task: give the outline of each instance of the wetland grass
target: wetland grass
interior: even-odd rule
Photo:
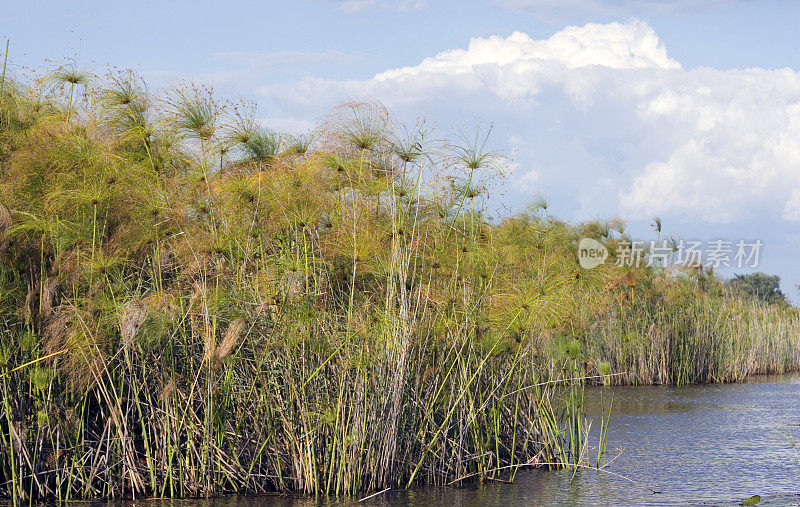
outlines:
[[[797,316],[793,309],[746,302],[724,294],[713,276],[698,273],[676,277],[654,268],[580,270],[575,257],[576,239],[589,233],[610,245],[621,240],[611,223],[566,224],[545,213],[546,203],[496,223],[485,218],[480,201],[503,166],[501,156],[488,151],[480,130],[462,146],[435,139],[423,124],[406,129],[378,103],[347,103],[333,112],[310,137],[289,138],[259,127],[248,107],[220,102],[208,89],[187,85],[158,98],[130,73],[116,73],[87,87],[87,80],[70,78],[73,66],[51,80],[25,86],[5,76],[0,130],[0,494],[15,501],[198,496],[292,491],[341,497],[424,484],[446,485],[470,477],[510,477],[521,466],[583,466],[591,460],[582,403],[585,378],[637,383],[723,381],[797,368]]]

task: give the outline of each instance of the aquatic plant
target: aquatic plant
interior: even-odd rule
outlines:
[[[293,140],[262,127],[249,109],[218,100],[207,88],[186,84],[159,99],[131,73],[115,73],[96,83],[66,117],[29,87],[7,80],[0,125],[0,494],[16,500],[185,496],[293,491],[341,496],[426,483],[444,485],[478,477],[511,477],[521,466],[589,466],[588,427],[582,413],[585,383],[673,383],[738,380],[749,374],[794,370],[800,365],[796,311],[727,294],[713,276],[699,271],[674,276],[656,267],[629,269],[606,265],[587,272],[576,263],[576,242],[585,233],[613,247],[625,229],[618,223],[568,224],[544,213],[546,205],[491,223],[479,203],[492,190],[488,174],[501,171],[503,159],[490,150],[483,130],[459,144],[435,139],[421,123],[408,130],[377,103],[348,103],[332,112],[311,137]]]

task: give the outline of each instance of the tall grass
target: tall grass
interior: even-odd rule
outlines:
[[[0,493],[15,500],[182,496],[293,491],[341,496],[426,483],[444,485],[472,477],[497,477],[527,466],[589,462],[589,451],[582,402],[585,376],[614,381],[610,370],[628,372],[628,382],[734,381],[749,373],[796,369],[796,317],[790,309],[748,305],[715,292],[714,278],[670,277],[655,268],[580,270],[575,259],[576,239],[589,233],[613,246],[612,226],[600,222],[571,226],[541,212],[544,206],[494,224],[485,218],[479,200],[503,164],[479,132],[463,145],[434,140],[424,124],[406,129],[378,103],[347,103],[333,112],[310,136],[292,139],[259,127],[249,108],[218,101],[209,90],[189,85],[157,98],[134,76],[122,72],[83,89],[86,100],[74,101],[74,86],[22,85],[8,79],[0,119],[0,364]]]
[[[601,357],[608,361],[609,369],[626,373],[625,378],[614,378],[615,382],[635,384],[681,384],[741,381],[750,375],[783,373],[797,370],[800,363],[800,323],[796,309],[716,296],[691,290],[691,283],[687,280],[683,286],[666,288],[663,293],[642,293],[634,304],[612,308],[607,318],[590,331],[585,338],[594,357]],[[653,299],[667,298],[667,302]]]

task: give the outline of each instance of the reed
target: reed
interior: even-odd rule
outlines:
[[[793,309],[751,303],[717,292],[714,278],[670,277],[657,269],[628,270],[608,266],[584,272],[575,261],[575,242],[588,233],[613,244],[612,227],[603,223],[570,225],[542,212],[547,204],[494,224],[485,218],[481,202],[503,165],[480,131],[463,145],[434,140],[426,126],[405,127],[378,103],[349,103],[334,111],[310,136],[294,139],[259,128],[249,109],[219,101],[208,89],[187,85],[160,98],[152,96],[134,75],[122,72],[83,89],[86,100],[68,99],[68,114],[62,115],[57,96],[41,101],[44,83],[25,86],[7,78],[0,128],[0,384],[0,494],[16,501],[195,496],[292,491],[339,496],[426,484],[446,485],[466,478],[512,476],[522,466],[585,466],[590,460],[587,423],[583,415],[583,387],[591,377],[617,382],[611,372],[627,372],[626,382],[735,381],[748,374],[796,369],[796,317]],[[72,88],[85,82],[58,77]]]

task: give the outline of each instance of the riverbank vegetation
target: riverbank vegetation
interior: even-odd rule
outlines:
[[[36,84],[24,85],[4,76],[0,113],[0,494],[17,499],[180,496],[288,491],[343,495],[423,484],[449,484],[467,477],[507,477],[522,465],[587,461],[589,454],[581,403],[583,383],[680,383],[741,380],[749,374],[794,371],[800,364],[796,310],[734,295],[710,272],[641,266],[580,268],[575,257],[578,239],[592,236],[613,252],[629,240],[620,221],[568,224],[550,215],[544,201],[517,215],[490,221],[485,212],[494,180],[504,176],[504,158],[486,148],[487,131],[467,130],[446,141],[422,124],[405,126],[376,102],[346,103],[331,112],[308,137],[282,136],[260,125],[250,104],[219,101],[207,88],[186,84],[156,97],[132,74],[122,72],[100,78],[67,66]]]

